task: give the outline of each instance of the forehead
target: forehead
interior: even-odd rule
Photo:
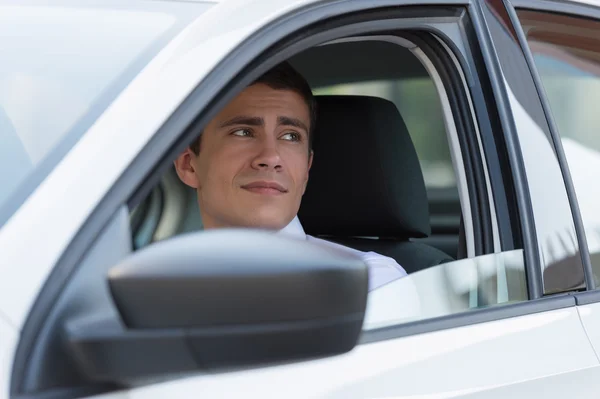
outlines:
[[[250,116],[268,116],[269,113],[275,116],[285,116],[299,118],[307,122],[309,121],[309,110],[305,100],[300,94],[292,90],[280,89],[274,89],[264,84],[256,84],[248,87],[235,97],[218,115],[216,119],[221,119],[239,115]]]

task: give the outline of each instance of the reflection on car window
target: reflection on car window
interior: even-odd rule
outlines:
[[[363,329],[369,330],[407,322],[439,317],[502,304],[516,303],[528,300],[523,250],[514,250],[446,263],[417,272],[370,292]]]
[[[440,101],[434,84],[430,76],[411,79],[399,80],[389,80],[352,83],[318,88],[314,90],[315,95],[368,95],[386,99],[394,103],[404,119],[420,160],[425,182],[428,189],[437,188],[452,188],[456,186],[456,181],[445,130],[443,114]]]
[[[119,2],[94,3],[93,7],[83,2],[67,2],[59,1],[49,5],[31,5],[27,2],[0,6],[0,46],[2,50],[2,61],[0,65],[0,183],[0,207],[60,142],[68,137],[68,145],[72,146],[116,96],[165,44],[168,40],[208,6],[197,4],[153,4],[124,6]],[[46,174],[53,165],[44,165]]]
[[[528,42],[550,105],[554,120],[558,128],[574,185],[583,221],[596,279],[600,276],[600,208],[597,203],[600,196],[600,124],[600,114],[598,105],[600,101],[600,23],[590,20],[540,12],[526,11],[519,11],[519,17],[526,33]]]

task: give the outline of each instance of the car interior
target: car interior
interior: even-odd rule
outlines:
[[[467,257],[462,227],[461,206],[439,94],[426,68],[409,47],[382,40],[343,40],[311,48],[294,56],[288,60],[308,81],[316,97],[318,110],[314,142],[315,158],[299,215],[306,233],[364,251],[373,251],[393,258],[410,273],[435,265]],[[134,249],[175,235],[203,229],[195,191],[182,183],[172,167],[147,198],[130,212]]]

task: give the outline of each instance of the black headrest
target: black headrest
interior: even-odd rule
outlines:
[[[377,237],[418,238],[428,236],[430,231],[428,201],[423,177],[416,151],[400,113],[392,102],[380,98],[361,96],[317,96],[317,118],[314,133],[314,160],[309,175],[309,182],[299,210],[299,217],[306,232],[312,235],[343,236],[373,236]]]

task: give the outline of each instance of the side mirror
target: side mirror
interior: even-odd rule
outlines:
[[[368,274],[366,266],[361,260],[343,251],[266,232],[247,230],[217,230],[190,234],[158,243],[137,252],[109,271],[108,284],[121,320],[93,317],[67,322],[65,331],[68,344],[82,371],[93,380],[128,383],[138,379],[199,370],[257,365],[329,356],[347,352],[355,346],[361,332],[365,312],[368,288]]]

